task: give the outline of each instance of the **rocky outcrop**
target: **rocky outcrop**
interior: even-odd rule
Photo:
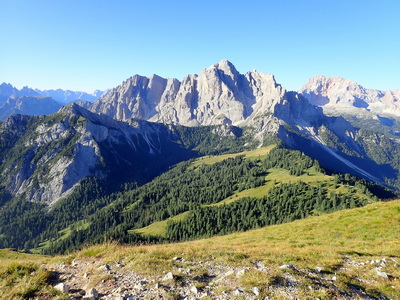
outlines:
[[[339,115],[342,113],[346,113],[359,115],[370,116],[369,112],[385,115],[400,117],[400,90],[390,91],[391,90],[383,91],[372,89],[367,89],[359,85],[355,82],[339,77],[327,77],[319,75],[313,77],[303,86],[299,92],[313,104],[323,108],[324,112],[333,115]]]
[[[155,75],[149,78],[136,75],[130,78],[117,87],[111,90],[95,102],[91,108],[93,112],[106,114],[116,119],[121,120],[132,118],[137,118],[156,122],[192,126],[221,124],[226,123],[236,125],[245,125],[252,122],[257,122],[257,118],[264,118],[268,113],[272,114],[276,104],[284,100],[286,91],[277,83],[272,75],[268,75],[254,71],[248,72],[244,75],[240,74],[228,60],[223,60],[201,71],[199,75],[187,75],[181,82],[176,79],[165,79]]]

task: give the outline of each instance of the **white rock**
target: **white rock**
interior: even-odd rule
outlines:
[[[242,76],[229,61],[223,60],[201,71],[199,75],[186,75],[181,82],[176,79],[165,79],[155,75],[148,78],[136,75],[128,79],[119,86],[111,90],[92,104],[91,110],[97,113],[101,112],[119,120],[129,119],[133,117],[150,121],[191,126],[231,123],[235,125],[245,121],[252,120],[257,116],[267,112],[272,112],[275,105],[283,99],[285,91],[281,86],[277,85],[273,76],[257,72],[248,72]]]
[[[102,269],[108,271],[112,270],[111,269],[109,265],[107,264],[101,266],[97,269]]]
[[[313,104],[322,107],[325,113],[336,115],[343,113],[350,113],[366,117],[370,116],[370,112],[377,114],[387,114],[395,116],[400,116],[400,90],[390,91],[383,91],[371,89],[367,89],[359,85],[355,82],[339,77],[327,77],[319,75],[313,77],[303,86],[299,92]]]
[[[236,275],[237,278],[239,278],[243,276],[247,271],[246,269],[241,269],[243,270],[238,271]]]
[[[70,288],[69,286],[64,283],[60,283],[55,286],[53,287],[56,289],[64,293],[68,293]]]
[[[377,268],[375,269],[377,274],[380,276],[384,278],[388,278],[388,274],[385,272],[381,271]]]
[[[174,279],[174,276],[172,272],[168,272],[162,279],[162,281],[169,281]]]
[[[293,265],[287,264],[285,264],[278,267],[281,269],[290,269],[295,270],[296,269]]]
[[[253,287],[252,292],[257,296],[259,296],[260,292],[259,288],[257,287]]]
[[[97,299],[99,295],[97,290],[94,288],[90,288],[92,289],[89,289],[86,293],[85,297],[88,297],[92,299]]]
[[[190,289],[190,290],[193,294],[197,294],[199,291],[197,287],[196,286],[192,286]]]
[[[317,267],[315,268],[316,272],[321,273],[322,272],[322,268],[321,267]]]
[[[242,290],[238,289],[235,290],[231,293],[236,296],[238,296],[244,294],[244,292]]]

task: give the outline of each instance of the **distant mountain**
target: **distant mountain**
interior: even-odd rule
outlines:
[[[0,85],[0,105],[5,102],[10,98],[16,98],[24,96],[30,97],[34,97],[41,96],[38,92],[26,86],[21,89],[20,90],[7,83],[3,83],[1,84]]]
[[[78,101],[80,105],[89,108],[92,102],[101,96],[104,92],[97,90],[92,94],[67,90],[65,91],[60,89],[56,90],[46,90],[42,91],[37,89],[32,89],[28,87],[24,87],[20,90],[7,83],[2,83],[0,86],[0,121],[13,114],[21,113],[29,115],[45,115],[54,113],[60,109],[62,105],[69,104],[67,103]]]
[[[9,98],[15,98],[23,96],[35,96],[50,97],[57,101],[61,103],[66,104],[79,100],[87,101],[92,102],[99,98],[100,96],[104,94],[104,91],[96,90],[91,94],[84,92],[58,89],[56,90],[45,90],[33,89],[26,86],[21,89],[18,89],[8,83],[2,83],[0,86],[0,104],[5,101]]]
[[[314,105],[322,107],[325,113],[332,115],[339,115],[343,113],[359,115],[369,116],[369,112],[392,117],[400,117],[400,89],[393,91],[383,91],[372,89],[367,89],[359,85],[355,82],[339,77],[327,77],[319,75],[313,77],[303,86],[299,92],[310,101]]]
[[[400,89],[392,91],[391,90],[383,91],[372,89],[367,89],[359,85],[355,82],[339,77],[326,77],[318,75],[311,78],[301,89],[299,93],[307,99],[312,104],[322,108],[325,115],[332,116],[339,116],[343,117],[353,125],[358,128],[363,128],[380,133],[384,133],[387,137],[394,138],[400,137]]]
[[[99,98],[105,92],[98,90],[96,90],[91,94],[85,92],[66,90],[59,89],[55,90],[43,90],[43,91],[36,89],[35,91],[39,93],[40,95],[50,97],[64,104],[66,104],[80,100],[90,102],[92,102]]]
[[[12,97],[8,98],[4,104],[0,105],[0,120],[3,120],[10,116],[14,114],[41,115],[45,115],[53,113],[59,110],[62,106],[60,103],[49,97],[35,96],[21,96],[16,98]]]

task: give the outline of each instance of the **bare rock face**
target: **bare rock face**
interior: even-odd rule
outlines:
[[[339,77],[327,77],[319,75],[313,77],[303,86],[299,92],[310,101],[314,105],[322,107],[325,113],[336,115],[340,114],[341,112],[359,115],[366,115],[370,112],[376,114],[380,114],[394,116],[400,116],[400,90],[390,91],[391,90],[383,91],[371,89],[366,89],[355,82]]]
[[[165,79],[155,75],[149,78],[136,75],[130,78],[117,87],[111,90],[95,102],[91,108],[93,112],[106,114],[118,120],[123,120],[131,117],[168,124],[178,124],[187,126],[216,125],[222,124],[245,125],[250,122],[261,122],[257,118],[264,118],[266,112],[272,113],[276,104],[283,100],[286,90],[276,83],[273,76],[254,71],[241,75],[228,60],[223,60],[201,71],[199,75],[186,75],[181,82],[176,79]]]

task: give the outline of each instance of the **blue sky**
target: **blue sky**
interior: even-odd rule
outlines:
[[[339,0],[335,1],[293,0],[236,1],[214,0],[192,1],[78,0],[0,0],[0,82],[8,82],[19,88],[26,85],[33,88],[50,89],[60,88],[91,92],[96,89],[112,88],[134,74],[149,76],[154,73],[164,77],[174,77],[180,80],[187,74],[198,73],[203,69],[223,59],[231,60],[241,74],[254,69],[269,74],[274,74],[277,81],[289,90],[297,90],[313,75],[339,76],[355,81],[367,88],[386,89],[400,89],[400,1]]]

